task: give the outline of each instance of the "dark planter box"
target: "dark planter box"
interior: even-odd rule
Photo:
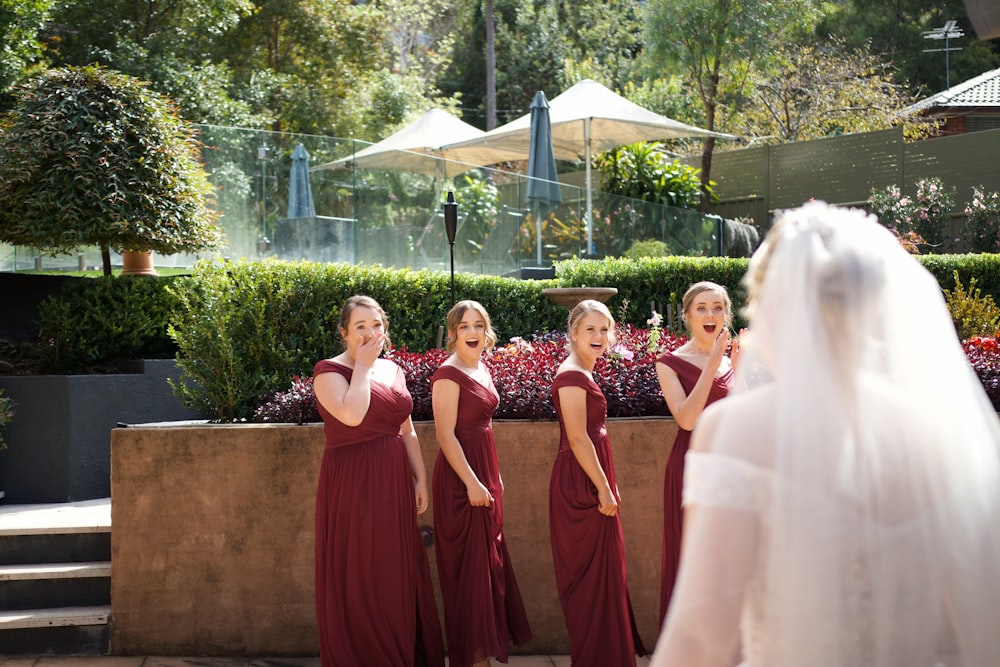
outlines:
[[[200,417],[198,413],[183,406],[173,394],[166,380],[179,374],[174,360],[143,360],[135,363],[132,374],[87,375],[0,376],[0,387],[15,404],[13,421],[5,429],[6,450],[0,450],[0,489],[5,495],[4,502],[15,504],[53,503],[110,497],[110,432],[119,422],[136,423],[196,419]]]

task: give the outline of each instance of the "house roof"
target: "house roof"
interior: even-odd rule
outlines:
[[[1000,107],[1000,68],[984,73],[922,100],[911,106],[908,110],[917,111],[932,108],[977,107]]]

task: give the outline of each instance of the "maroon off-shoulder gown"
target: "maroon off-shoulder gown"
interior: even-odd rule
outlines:
[[[559,388],[567,386],[580,386],[587,391],[587,432],[595,447],[598,459],[617,499],[618,494],[612,451],[605,424],[607,403],[599,387],[589,375],[578,371],[567,371],[556,375],[552,387],[552,398],[560,423],[560,441],[549,487],[550,537],[558,591],[570,641],[571,662],[574,667],[601,667],[634,666],[636,654],[645,655],[645,650],[637,630],[627,587],[624,537],[620,515],[607,517],[599,512],[598,492],[572,452],[566,433],[559,397]]]
[[[322,667],[392,667],[416,665],[444,666],[443,645],[426,552],[420,535],[416,515],[414,486],[400,427],[412,410],[412,400],[400,372],[392,387],[371,381],[371,404],[361,424],[350,428],[335,418],[320,405],[326,441],[318,485],[315,522],[315,559],[316,603]],[[335,371],[350,381],[353,369],[325,359],[314,366],[314,376]]]
[[[488,508],[470,506],[465,485],[451,466],[443,453],[439,451],[433,474],[433,504],[436,558],[443,604],[450,667],[466,667],[491,656],[504,663],[508,660],[508,640],[519,646],[531,639],[532,635],[503,534],[503,506],[500,476],[491,418],[500,401],[492,380],[487,387],[454,366],[441,366],[432,377],[432,392],[435,381],[446,379],[456,382],[460,390],[455,434],[472,469],[495,500]]]
[[[664,484],[664,521],[663,525],[659,627],[662,628],[674,587],[680,559],[683,513],[682,506],[682,493],[684,470],[684,459],[690,445],[691,431],[679,427],[665,467]],[[701,368],[667,351],[656,360],[675,371],[686,394],[690,394],[701,375]],[[706,406],[726,396],[731,388],[734,370],[730,369],[725,374],[714,378],[706,402]]]

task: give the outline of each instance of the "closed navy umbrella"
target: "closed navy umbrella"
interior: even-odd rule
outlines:
[[[526,194],[526,207],[533,212],[536,223],[537,262],[541,266],[542,254],[542,243],[541,239],[542,225],[541,220],[558,204],[562,201],[556,168],[552,140],[548,101],[542,91],[537,91],[530,108],[530,136]]]
[[[315,208],[309,178],[309,155],[303,144],[299,143],[295,148],[292,154],[292,164],[290,174],[288,205],[288,218],[316,217]]]

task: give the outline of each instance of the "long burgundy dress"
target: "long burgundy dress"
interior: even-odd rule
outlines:
[[[559,397],[559,388],[566,386],[579,386],[587,391],[587,431],[612,490],[618,499],[618,492],[611,447],[605,426],[607,402],[599,387],[589,375],[579,371],[567,371],[556,375],[552,387],[552,398],[560,423],[560,441],[549,487],[550,533],[557,587],[570,641],[571,664],[577,667],[604,667],[635,666],[636,654],[645,655],[645,649],[637,630],[627,587],[624,535],[620,515],[606,516],[599,512],[598,492],[572,452],[566,433]]]
[[[679,566],[680,557],[683,513],[682,506],[682,492],[684,472],[684,459],[690,445],[691,431],[679,427],[665,467],[664,486],[664,514],[659,627],[662,628],[672,594]],[[656,360],[675,371],[686,394],[690,394],[701,375],[701,368],[667,351]],[[714,378],[706,402],[706,406],[726,396],[731,388],[734,371],[730,368],[725,374]]]
[[[326,439],[317,492],[315,534],[316,605],[322,667],[392,667],[416,665],[444,666],[443,646],[428,561],[418,527],[412,476],[400,428],[412,410],[412,401],[401,372],[391,387],[372,381],[370,406],[361,424],[349,428],[319,405]],[[322,360],[314,366],[314,376],[327,372],[339,373],[350,381],[353,370],[334,361]]]
[[[487,387],[454,366],[441,366],[432,377],[431,384],[442,378],[456,382],[460,388],[455,434],[473,471],[495,500],[489,507],[473,507],[469,503],[466,487],[440,450],[433,473],[433,507],[437,564],[444,608],[450,667],[466,667],[491,656],[506,664],[508,656],[508,640],[520,645],[531,639],[532,635],[503,534],[502,492],[491,417],[500,401],[492,380]]]

